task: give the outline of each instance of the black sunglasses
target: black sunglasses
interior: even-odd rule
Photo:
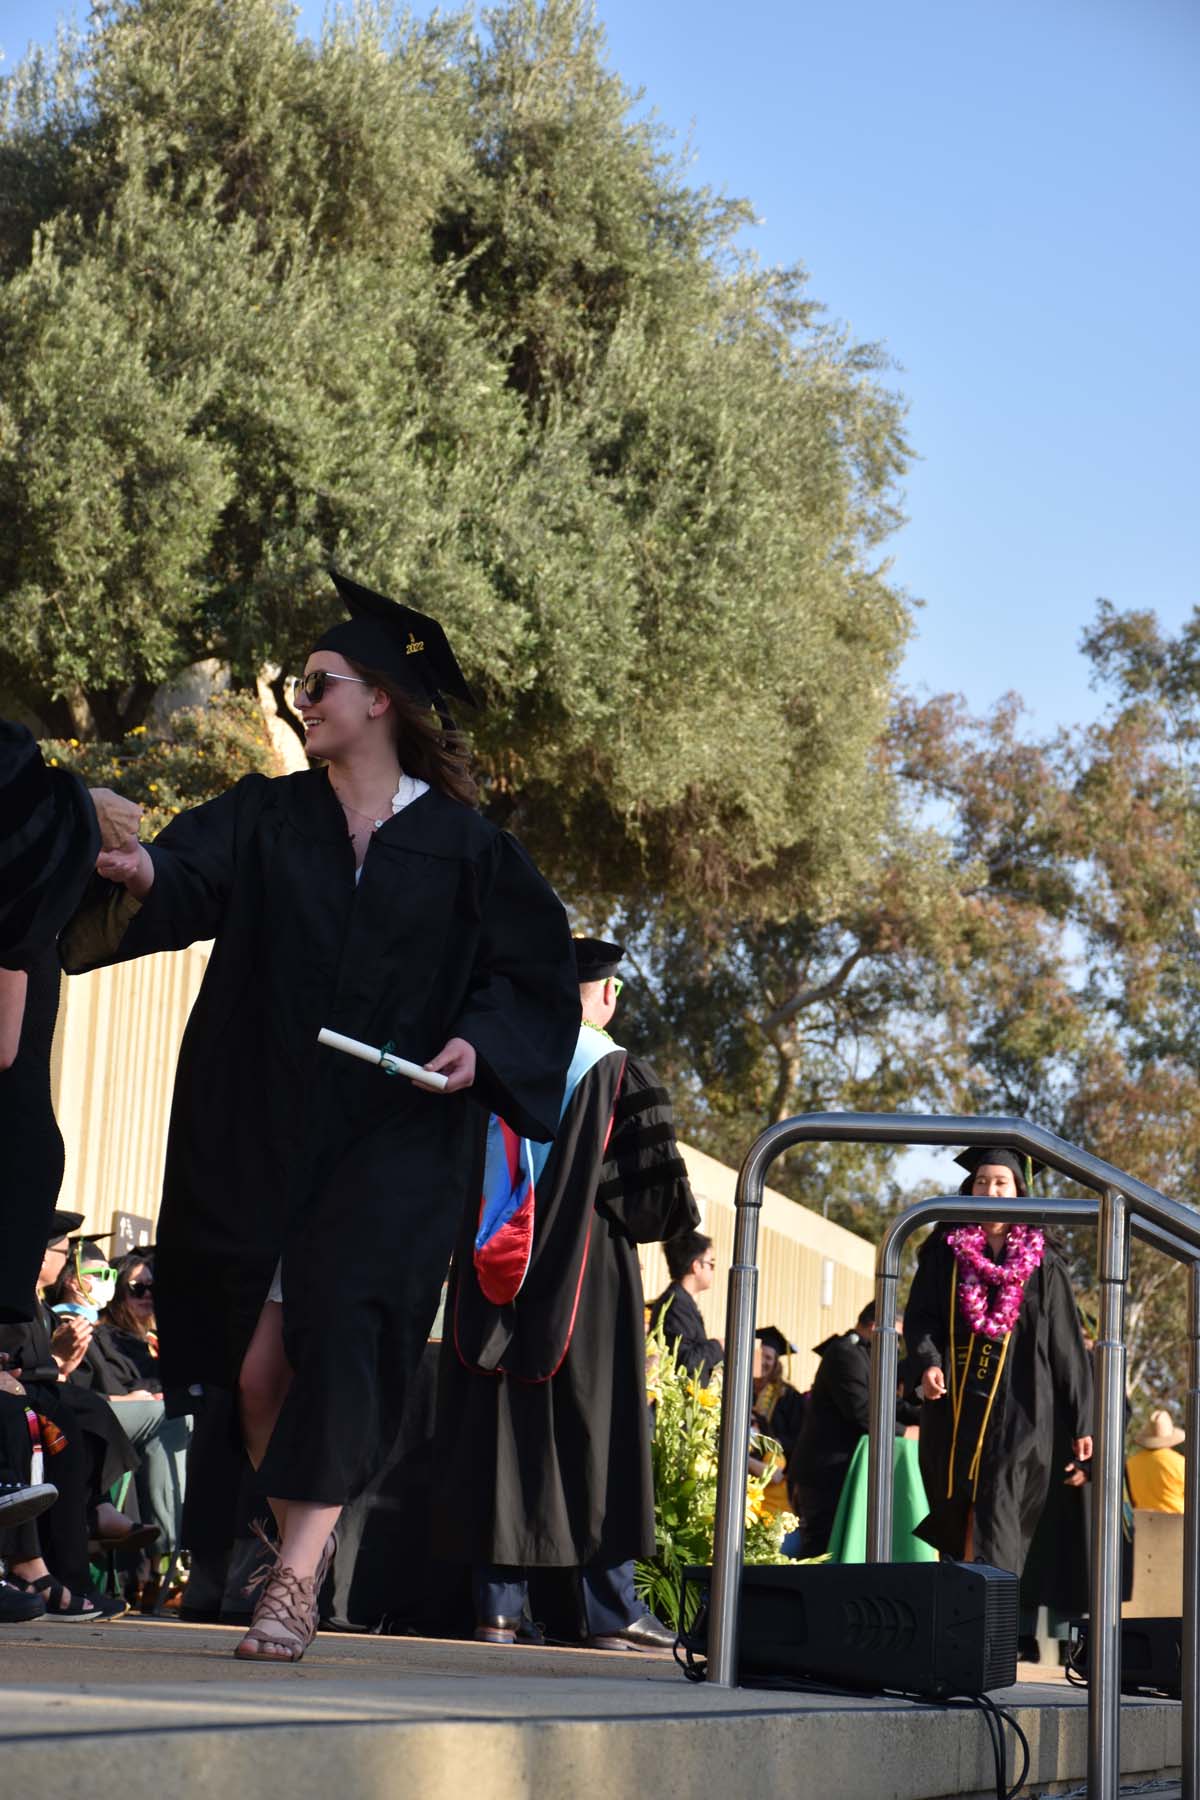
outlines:
[[[292,697],[295,704],[302,694],[309,703],[317,703],[322,699],[327,681],[338,681],[353,682],[359,685],[370,685],[360,678],[348,677],[324,670],[319,670],[292,678]]]
[[[140,1298],[152,1294],[154,1287],[153,1281],[148,1280],[130,1281],[127,1291],[133,1297]]]

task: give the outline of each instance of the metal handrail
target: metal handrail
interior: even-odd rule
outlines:
[[[802,1141],[1009,1148],[1037,1159],[1100,1196],[1097,1200],[987,1200],[988,1218],[1097,1219],[1101,1310],[1095,1358],[1097,1396],[1091,1601],[1088,1777],[1091,1800],[1115,1800],[1119,1779],[1120,1667],[1120,1533],[1125,1397],[1124,1298],[1131,1230],[1182,1262],[1189,1263],[1189,1386],[1186,1429],[1200,1441],[1200,1214],[1102,1160],[1028,1121],[1006,1117],[899,1114],[819,1113],[783,1121],[760,1134],[744,1160],[737,1183],[734,1255],[729,1274],[726,1350],[708,1649],[708,1680],[720,1687],[736,1686],[746,1479],[745,1424],[751,1408],[759,1217],[767,1169],[779,1154]],[[879,1247],[868,1454],[870,1560],[889,1560],[891,1547],[892,1457],[883,1430],[888,1395],[894,1395],[897,1360],[895,1305],[902,1242],[920,1222],[936,1217],[980,1218],[980,1207],[957,1196],[917,1203],[892,1223]],[[1194,1457],[1187,1458],[1184,1597],[1183,1764],[1185,1800],[1200,1800],[1200,1505]]]

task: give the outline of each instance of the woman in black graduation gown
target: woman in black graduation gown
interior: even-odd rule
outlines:
[[[98,892],[63,935],[69,970],[215,938],[211,960],[181,1047],[157,1240],[156,1291],[164,1388],[239,1384],[243,1435],[281,1531],[280,1551],[238,1655],[298,1659],[315,1631],[315,1607],[340,1507],[364,1488],[396,1431],[407,1384],[429,1333],[463,1205],[479,1188],[486,1108],[533,1140],[552,1138],[580,1018],[570,934],[562,905],[513,840],[479,817],[460,741],[445,714],[442,693],[472,698],[437,622],[334,576],[352,616],[321,637],[296,688],[310,753],[326,766],[275,780],[255,776],[172,822],[150,849],[101,859],[101,873],[125,884]],[[317,1045],[322,1026],[401,1054],[449,1077],[439,1094]]]
[[[1066,1268],[1050,1242],[1030,1226],[987,1225],[936,1229],[925,1239],[904,1316],[905,1342],[921,1373],[920,1465],[930,1511],[916,1533],[951,1558],[979,1560],[1020,1574],[1053,1477],[1052,1458],[1056,1409],[1069,1420],[1075,1463],[1091,1458],[1091,1369]],[[995,1199],[1028,1193],[1027,1164],[1007,1149],[969,1150],[956,1159],[970,1174],[961,1191]],[[1058,1478],[1073,1479],[1072,1464]]]

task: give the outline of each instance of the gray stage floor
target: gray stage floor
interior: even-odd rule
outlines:
[[[0,1788],[7,1800],[44,1800],[75,1788],[95,1800],[183,1800],[212,1795],[259,1800],[526,1800],[597,1794],[687,1800],[785,1796],[793,1800],[945,1800],[990,1792],[994,1778],[984,1726],[975,1714],[895,1700],[745,1690],[722,1692],[687,1683],[668,1657],[589,1651],[505,1649],[460,1642],[322,1634],[300,1666],[233,1663],[239,1631],[129,1618],[106,1625],[54,1625],[6,1629],[0,1641]],[[1034,1748],[1030,1794],[1081,1789],[1086,1753],[1085,1697],[1056,1676],[1036,1671],[998,1698],[1015,1710]],[[1123,1709],[1123,1781],[1132,1790],[1153,1781],[1162,1800],[1179,1760],[1179,1708],[1168,1701],[1129,1701]]]

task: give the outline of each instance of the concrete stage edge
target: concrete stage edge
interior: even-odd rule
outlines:
[[[240,1634],[232,1629],[127,1618],[107,1625],[8,1626],[0,1637],[0,1792],[14,1800],[56,1800],[69,1791],[97,1800],[399,1800],[576,1800],[581,1793],[697,1800],[753,1793],[757,1800],[948,1800],[995,1793],[992,1755],[984,1724],[975,1713],[899,1701],[752,1690],[725,1692],[688,1684],[667,1657],[565,1650],[502,1649],[462,1642],[322,1634],[299,1667],[233,1664],[229,1656]],[[1086,1770],[1086,1697],[1054,1674],[994,1696],[1016,1713],[1032,1745],[1029,1792],[1080,1786]],[[1180,1762],[1180,1707],[1174,1702],[1130,1699],[1122,1712],[1122,1775],[1129,1784],[1173,1776]]]

